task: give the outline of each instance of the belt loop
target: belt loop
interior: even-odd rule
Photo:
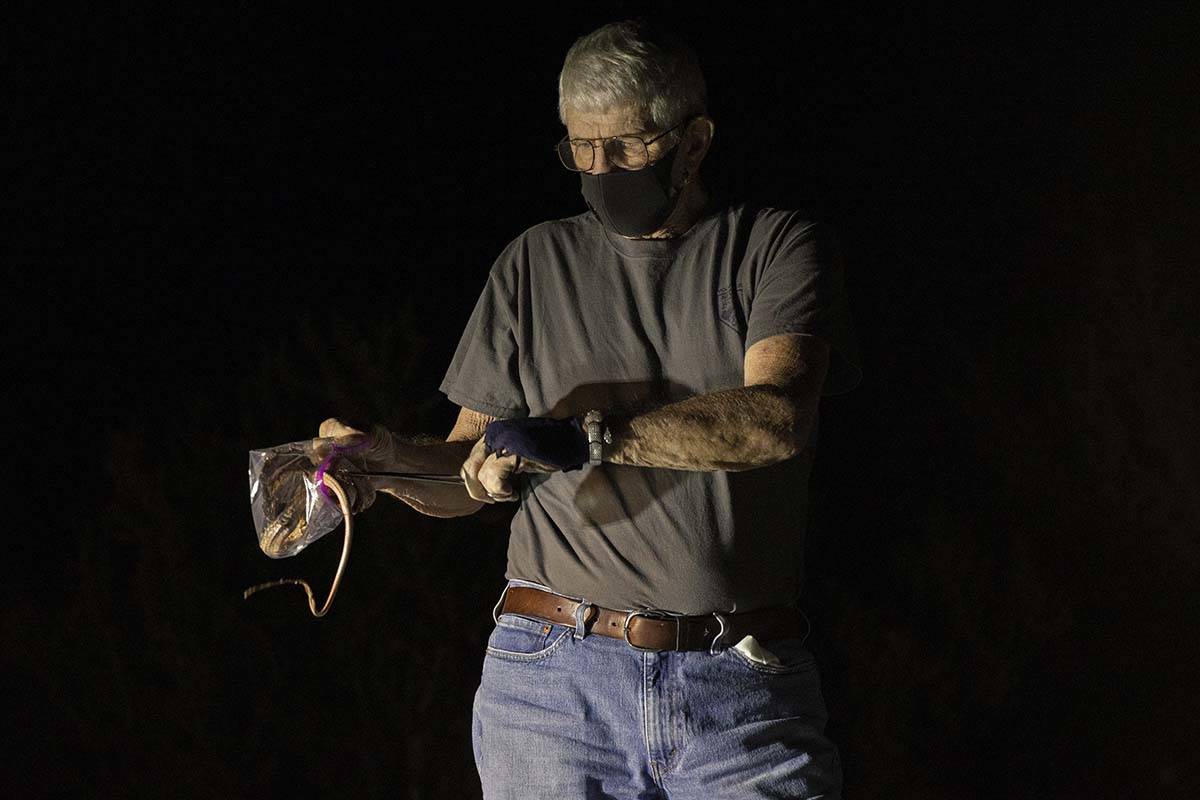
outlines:
[[[589,610],[598,609],[595,605],[584,599],[578,603],[574,613],[575,625],[575,630],[573,635],[576,640],[583,639],[588,633],[586,626],[590,620],[587,619]]]
[[[501,612],[501,609],[507,594],[510,585],[507,582],[498,601],[494,607],[492,616],[495,624],[499,625],[499,620],[498,618]]]
[[[711,644],[710,643],[709,654],[714,656],[719,655],[718,646],[728,629],[728,625],[725,616],[718,612],[713,612],[713,616],[717,619],[720,627]]]

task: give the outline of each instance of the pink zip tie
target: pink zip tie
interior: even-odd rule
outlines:
[[[324,481],[325,475],[331,465],[334,458],[358,452],[368,447],[371,443],[369,437],[357,445],[343,445],[333,444],[329,452],[319,465],[314,475],[314,482],[321,493],[330,503],[336,504],[337,500],[331,493]]]

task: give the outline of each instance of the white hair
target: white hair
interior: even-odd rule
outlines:
[[[630,106],[651,130],[667,130],[689,116],[706,112],[706,86],[695,51],[679,37],[655,28],[642,18],[608,24],[576,40],[567,53],[558,81],[558,110],[560,121],[565,125],[567,108],[594,114]]]

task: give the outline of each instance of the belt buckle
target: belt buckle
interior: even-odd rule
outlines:
[[[629,611],[625,619],[623,629],[623,636],[626,643],[635,649],[644,652],[662,652],[661,650],[653,648],[646,648],[633,644],[629,639],[628,635],[631,622],[634,618],[639,616],[654,619],[675,619],[672,615],[659,611],[647,609]],[[679,635],[678,624],[676,621],[676,649],[678,648],[679,640]]]

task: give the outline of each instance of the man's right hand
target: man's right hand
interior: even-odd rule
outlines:
[[[328,455],[332,446],[347,448],[349,453],[368,470],[391,470],[391,458],[394,447],[393,437],[387,429],[380,425],[372,425],[369,433],[356,429],[335,418],[328,418],[319,425],[319,438],[333,440],[329,442],[313,442],[313,457],[318,463]],[[369,441],[369,446],[362,449],[356,447]]]
[[[323,438],[330,437],[339,437],[364,433],[362,431],[352,428],[335,418],[328,418],[319,425],[319,437]]]
[[[381,425],[370,425],[370,433],[375,435],[374,445],[349,456],[372,470],[453,476],[455,469],[460,467],[473,439],[460,438],[441,442],[419,443],[394,435]],[[369,483],[379,490],[395,497],[423,514],[436,517],[456,517],[474,513],[482,506],[462,485],[429,483],[397,477],[372,477]],[[329,418],[319,425],[319,436],[324,440],[318,446],[314,441],[313,454],[318,464],[328,453],[331,443],[346,447],[361,443],[368,434],[336,418]],[[496,502],[488,497],[487,502]]]

